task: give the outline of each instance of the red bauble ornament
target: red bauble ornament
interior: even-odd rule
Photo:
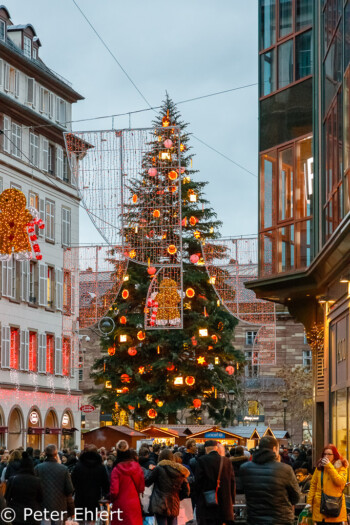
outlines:
[[[137,354],[137,350],[136,347],[130,347],[128,350],[128,354],[131,356],[135,356]]]
[[[121,377],[121,382],[124,383],[129,383],[131,379],[129,375],[127,374],[122,374]]]
[[[149,409],[147,412],[148,417],[151,419],[155,419],[157,416],[157,411],[154,409]]]
[[[233,366],[230,365],[226,367],[226,371],[229,375],[233,375],[235,370]]]
[[[174,181],[178,178],[178,173],[175,171],[173,170],[169,172],[168,175],[169,180]]]
[[[148,175],[152,177],[155,177],[157,174],[157,169],[155,168],[150,168],[148,171]]]
[[[140,330],[137,334],[137,338],[141,341],[145,339],[146,335],[145,332]]]
[[[166,139],[164,142],[164,147],[167,148],[171,148],[173,146],[173,142],[169,139]]]
[[[125,394],[129,392],[129,388],[127,387],[123,387],[121,390],[123,394]]]
[[[115,347],[109,347],[108,350],[108,354],[111,356],[115,355]]]
[[[195,383],[195,378],[192,376],[187,376],[185,379],[185,383],[189,386],[193,386]]]
[[[129,296],[129,291],[125,289],[122,291],[122,297],[123,299],[127,299]]]
[[[195,296],[195,292],[193,288],[187,288],[185,293],[188,298],[193,298]]]
[[[135,410],[135,407],[131,405],[128,405],[128,408],[130,411]]]
[[[156,269],[155,267],[149,267],[147,270],[148,274],[152,276],[153,275],[155,274],[157,270]]]
[[[173,371],[175,369],[175,365],[174,364],[169,362],[167,366],[167,370],[169,371]]]
[[[198,263],[199,259],[199,256],[196,254],[194,254],[190,256],[190,262],[194,264]]]
[[[195,408],[197,409],[200,408],[202,403],[200,399],[194,399],[193,402],[194,409]]]
[[[126,316],[121,316],[120,318],[120,322],[121,324],[125,324],[127,323],[127,319]]]

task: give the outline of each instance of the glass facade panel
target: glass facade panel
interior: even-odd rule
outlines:
[[[278,190],[279,198],[279,220],[285,220],[293,217],[294,176],[294,169],[293,148],[289,148],[279,152],[279,186]]]
[[[261,219],[261,223],[264,229],[269,228],[273,225],[275,221],[273,215],[273,190],[276,178],[276,156],[275,152],[272,152],[267,155],[263,155],[261,159],[261,208],[262,214]]]
[[[260,50],[265,49],[269,47],[275,43],[276,27],[275,0],[261,0],[260,9]]]
[[[296,37],[296,64],[295,79],[298,80],[304,77],[312,74],[312,30],[305,32]]]
[[[296,32],[305,27],[312,25],[313,7],[313,0],[296,0]]]
[[[344,109],[343,113],[344,137],[344,172],[347,173],[350,168],[350,67],[348,67],[344,77]]]
[[[270,275],[276,273],[275,266],[276,256],[276,241],[275,232],[269,231],[260,235],[260,247],[261,253],[260,258],[261,262],[260,267],[260,271],[262,275]]]
[[[344,68],[346,69],[350,62],[350,30],[349,32],[350,24],[350,2],[348,1],[345,8],[344,15],[345,38],[345,51],[344,64]]]
[[[314,178],[312,144],[312,137],[307,138],[297,142],[296,147],[296,167],[297,171],[295,189],[295,213],[297,219],[312,216],[312,205]]]
[[[311,262],[312,258],[311,245],[311,234],[312,222],[310,220],[306,221],[298,222],[296,226],[297,230],[296,237],[296,246],[298,251],[297,264],[298,268],[304,268],[309,266]]]
[[[285,272],[294,269],[295,263],[294,240],[294,225],[290,225],[279,229],[278,238],[278,272]]]
[[[260,58],[260,96],[265,96],[271,93],[276,90],[276,76],[275,53],[274,49],[270,51],[261,55]]]
[[[292,0],[279,0],[279,33],[280,39],[287,35],[291,33],[293,29],[293,17]]]
[[[278,89],[282,88],[293,82],[293,39],[291,39],[286,42],[278,47]]]
[[[330,104],[337,91],[342,80],[342,34],[341,27],[340,25],[330,47],[324,63],[324,101],[325,113],[327,113]]]
[[[336,439],[335,444],[338,450],[343,457],[347,457],[347,393],[346,388],[336,391]]]

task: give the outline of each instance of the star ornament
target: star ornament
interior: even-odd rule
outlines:
[[[205,365],[205,357],[201,356],[200,355],[197,359],[198,364]]]
[[[211,362],[208,366],[209,371],[210,370],[213,370],[214,368],[214,366]]]

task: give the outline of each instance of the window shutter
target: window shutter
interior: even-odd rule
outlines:
[[[5,63],[4,66],[4,89],[5,91],[9,91],[10,89],[10,68],[9,64]]]
[[[56,309],[62,311],[63,307],[63,270],[57,268],[56,271]]]
[[[40,218],[44,223],[45,221],[45,203],[44,199],[39,199],[39,214]],[[38,236],[40,237],[44,237],[44,235],[45,229],[40,229],[39,227],[38,232]]]
[[[54,95],[55,94],[51,93],[49,95],[49,114],[50,118],[53,118],[54,114]]]
[[[60,101],[59,97],[56,97],[56,121],[59,122],[60,108]]]
[[[10,368],[10,327],[8,326],[3,326],[2,329],[1,353],[1,368]]]
[[[4,127],[3,144],[3,148],[6,152],[10,153],[11,147],[10,139],[11,137],[11,130],[10,119],[6,117],[4,117]]]
[[[39,305],[42,306],[47,306],[47,265],[42,263],[39,263]]]
[[[42,169],[47,172],[48,170],[48,158],[49,148],[49,144],[48,140],[44,138],[43,141],[42,160]]]
[[[6,297],[13,298],[12,295],[12,288],[13,270],[14,270],[13,266],[13,262],[14,261],[11,260],[7,261],[3,261],[2,264],[2,295]]]
[[[15,88],[14,93],[17,98],[19,97],[20,85],[20,72],[16,70],[15,73]]]
[[[46,373],[46,334],[39,333],[38,355],[38,372],[41,373]]]
[[[62,338],[60,337],[56,337],[55,346],[55,374],[58,375],[62,375]]]
[[[58,146],[57,148],[56,157],[56,173],[58,178],[62,180],[63,178],[63,150],[62,148]]]
[[[28,371],[29,367],[29,331],[27,330],[21,330],[20,335],[20,370]]]
[[[26,98],[27,98],[26,102],[33,105],[34,106],[34,89],[35,82],[34,78],[30,77],[27,77],[27,93]]]
[[[28,291],[29,285],[28,280],[29,282],[29,266],[30,264],[28,260],[24,260],[26,261],[21,261],[21,300],[25,302],[27,302],[29,297]]]
[[[3,61],[4,60],[0,59],[0,84],[2,87],[3,83]]]
[[[43,112],[44,108],[44,88],[40,86],[39,97],[39,111],[42,112]]]

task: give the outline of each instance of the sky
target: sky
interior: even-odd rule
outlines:
[[[178,0],[171,2],[156,0],[75,0],[78,5],[152,107],[160,105],[167,90],[174,102],[257,83],[258,79],[258,0]],[[73,106],[73,120],[123,113],[147,108],[147,104],[99,40],[72,0],[12,0],[3,4],[8,8],[13,24],[32,23],[41,42],[40,57],[53,70],[72,82],[74,89],[86,98]],[[188,130],[197,137],[254,174],[258,172],[258,93],[257,84],[247,88],[179,105],[183,119],[190,124]],[[257,233],[258,201],[258,179],[193,138],[191,142],[195,156],[192,167],[199,170],[196,179],[208,181],[207,196],[223,225],[221,230],[222,236],[236,236]],[[129,127],[129,116],[73,123],[73,131],[93,130]],[[80,225],[80,243],[99,242],[100,238],[83,210]],[[131,116],[131,127],[149,127],[155,113],[148,111]]]

